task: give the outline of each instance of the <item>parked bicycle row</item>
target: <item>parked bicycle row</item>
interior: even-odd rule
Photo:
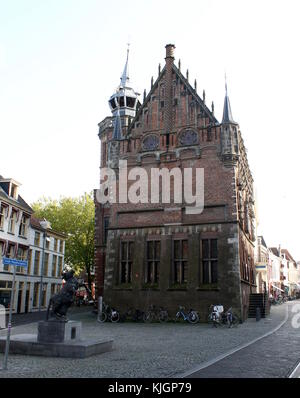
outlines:
[[[115,323],[128,321],[141,322],[147,323],[156,322],[165,323],[169,321],[173,321],[177,322],[181,320],[188,322],[192,324],[199,322],[199,315],[195,310],[191,309],[187,312],[184,307],[180,306],[177,311],[175,317],[172,319],[169,314],[167,309],[151,305],[147,311],[143,311],[138,309],[130,308],[124,313],[119,312],[118,310],[109,306],[103,303],[102,312],[98,314],[97,318],[98,322],[102,323],[108,321]]]
[[[153,305],[152,304],[146,312],[138,309],[130,308],[123,313],[119,312],[118,310],[103,303],[102,312],[98,314],[97,318],[98,322],[103,323],[107,321],[114,323],[128,321],[149,323],[156,322],[165,323],[169,321],[180,322],[187,322],[194,325],[200,321],[200,317],[197,311],[190,309],[188,311],[180,305],[174,317],[170,317],[167,309]],[[232,307],[225,311],[222,305],[211,305],[209,309],[209,315],[207,321],[216,327],[218,326],[227,325],[230,327],[237,325],[240,321],[239,317],[232,312]]]

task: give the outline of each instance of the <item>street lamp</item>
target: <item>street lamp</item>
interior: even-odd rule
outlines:
[[[46,241],[49,242],[50,242],[50,239],[51,238],[47,237],[47,233],[48,232],[44,231],[43,236],[43,253],[42,264],[40,280],[40,284],[39,301],[39,311],[41,311],[42,300],[43,288],[43,277],[45,262],[45,247]]]

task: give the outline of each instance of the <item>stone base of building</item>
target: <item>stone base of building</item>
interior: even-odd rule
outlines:
[[[9,353],[13,354],[39,356],[55,357],[84,358],[110,351],[112,350],[113,340],[87,340],[81,339],[81,322],[70,321],[65,323],[56,321],[41,321],[38,325],[38,334],[22,334],[11,336],[9,349]],[[5,352],[6,337],[0,337],[0,352]]]

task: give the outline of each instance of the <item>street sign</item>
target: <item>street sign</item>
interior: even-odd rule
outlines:
[[[28,261],[15,259],[11,258],[3,257],[3,265],[9,265],[16,266],[27,267],[28,265]]]

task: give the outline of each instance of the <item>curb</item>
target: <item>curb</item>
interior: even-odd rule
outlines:
[[[294,377],[294,376],[299,369],[300,371],[300,361],[296,367],[288,377],[289,378],[300,378],[300,376],[296,377]]]
[[[251,341],[231,350],[226,353],[219,356],[211,360],[207,361],[200,365],[199,365],[192,369],[180,375],[176,375],[172,377],[176,378],[185,378],[191,376],[192,374],[197,372],[212,365],[241,350],[253,344],[258,341],[263,339],[269,336],[277,331],[287,322],[288,318],[288,305],[286,308],[286,312],[284,320],[277,326],[275,328],[261,336]],[[300,362],[298,366],[297,369],[300,365]]]

